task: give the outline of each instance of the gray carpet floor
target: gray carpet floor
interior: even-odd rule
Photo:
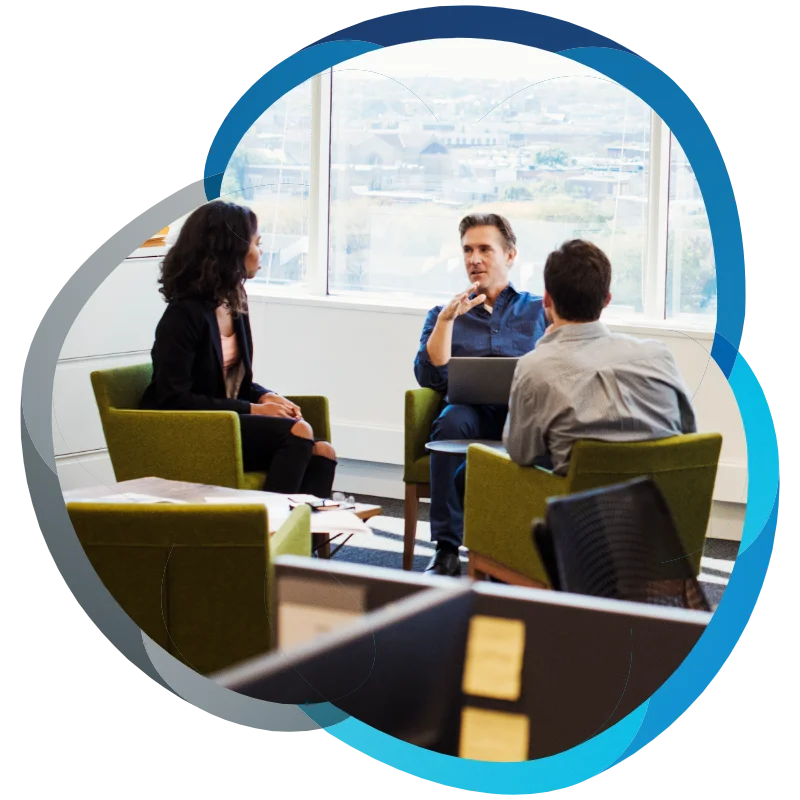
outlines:
[[[372,532],[355,534],[337,549],[338,539],[332,542],[333,559],[341,561],[398,569],[402,569],[403,532],[404,528],[403,501],[399,500],[357,494],[355,499],[359,502],[381,505],[382,514],[367,521]],[[707,539],[701,564],[700,582],[713,609],[718,605],[734,565],[739,546],[738,542],[716,539]],[[420,503],[414,554],[413,571],[422,572],[434,553],[434,544],[430,541],[429,508],[428,503]],[[462,549],[461,554],[463,572],[466,576],[466,551]]]

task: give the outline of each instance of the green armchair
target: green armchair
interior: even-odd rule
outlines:
[[[273,649],[274,645],[273,559],[279,555],[310,555],[310,507],[297,507],[278,531],[269,536],[266,507],[254,505],[178,505],[105,503],[67,503],[67,510],[82,547],[103,584],[120,606],[153,641],[200,673],[212,673]]]
[[[131,366],[92,372],[91,379],[109,453],[117,482],[149,476],[242,489],[262,489],[266,477],[266,472],[243,472],[241,439],[238,415],[231,411],[152,411],[139,409],[140,400],[152,377],[152,364]],[[316,438],[330,442],[328,399],[319,395],[288,398],[302,407],[304,417],[312,427]]]
[[[621,443],[578,441],[573,447],[568,474],[562,477],[540,468],[518,466],[505,454],[481,445],[470,445],[467,458],[464,527],[464,544],[469,550],[469,575],[475,578],[493,576],[509,583],[543,587],[549,586],[546,571],[532,540],[531,525],[534,518],[545,516],[547,498],[578,492],[625,481],[644,475],[652,477],[665,495],[686,553],[695,575],[699,573],[700,563],[710,512],[722,438],[720,434],[690,434],[652,441]]]
[[[433,423],[440,413],[444,404],[444,395],[431,389],[407,390],[405,397],[405,426],[404,431],[405,447],[404,474],[403,478],[405,487],[403,570],[411,570],[413,563],[413,552],[416,533],[419,499],[430,497],[430,456],[424,445],[430,440]]]

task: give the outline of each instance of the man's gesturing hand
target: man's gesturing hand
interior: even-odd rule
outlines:
[[[475,282],[466,291],[455,296],[442,310],[439,314],[439,319],[443,321],[451,321],[475,307],[485,302],[486,298],[486,294],[480,294],[470,300],[468,295],[477,290],[479,283]]]

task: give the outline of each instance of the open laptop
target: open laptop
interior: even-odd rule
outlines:
[[[450,403],[476,405],[508,405],[512,380],[518,359],[514,357],[452,357],[448,363],[448,384],[447,395]]]

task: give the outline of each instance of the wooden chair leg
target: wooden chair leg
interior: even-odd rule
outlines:
[[[416,484],[406,484],[405,489],[404,520],[403,570],[408,571],[412,570],[415,539],[416,535],[419,501]]]
[[[312,533],[312,551],[316,554],[318,558],[326,559],[330,559],[330,533]]]
[[[487,576],[479,567],[479,560],[473,552],[469,550],[468,555],[468,576],[474,580],[486,580]]]
[[[550,587],[543,583],[474,551],[469,551],[468,571],[470,577],[476,580],[486,580],[490,576],[510,585],[523,586],[533,588],[549,589]]]

